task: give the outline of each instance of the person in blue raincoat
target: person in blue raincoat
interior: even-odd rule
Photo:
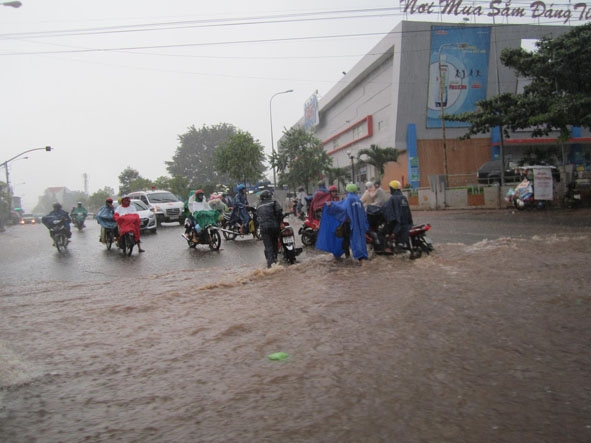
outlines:
[[[229,221],[230,225],[239,221],[241,225],[240,232],[245,233],[249,231],[248,226],[250,220],[250,216],[248,210],[250,206],[248,201],[246,192],[246,188],[244,184],[240,184],[237,188],[238,192],[234,198],[234,204],[231,216]]]
[[[350,247],[354,260],[368,260],[368,256],[365,233],[369,230],[369,225],[366,214],[361,201],[357,195],[357,186],[351,183],[346,186],[347,197],[343,200],[330,202],[324,205],[316,246],[317,249],[330,252],[337,258],[344,254],[348,257]],[[343,238],[336,237],[337,227],[343,225]]]

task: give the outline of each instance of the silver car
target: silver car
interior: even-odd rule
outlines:
[[[148,231],[154,235],[157,231],[157,221],[155,213],[151,210],[148,207],[145,203],[140,200],[131,199],[131,203],[136,207],[140,220],[140,228],[142,232]]]

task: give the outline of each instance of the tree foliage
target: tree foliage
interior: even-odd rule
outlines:
[[[89,196],[88,201],[88,210],[96,211],[96,210],[104,205],[107,198],[112,198],[115,196],[115,192],[113,188],[106,186]]]
[[[393,147],[381,148],[377,144],[372,144],[369,148],[359,150],[357,156],[358,160],[363,164],[368,164],[374,166],[380,177],[375,177],[375,179],[380,179],[383,177],[386,163],[391,162],[396,162],[399,155],[399,151]]]
[[[174,194],[182,200],[186,197],[188,191],[190,190],[189,181],[187,178],[178,176],[174,177],[161,176],[156,179],[153,184],[157,189],[168,190]]]
[[[329,167],[324,171],[328,182],[330,184],[336,183],[339,190],[344,189],[347,183],[350,179],[351,175],[348,168],[340,167]]]
[[[216,168],[216,157],[215,152],[232,137],[236,134],[237,130],[233,125],[225,123],[209,126],[204,125],[198,130],[193,126],[189,127],[188,132],[178,137],[180,144],[177,148],[172,160],[165,162],[168,171],[172,177],[183,177],[187,179],[189,189],[202,188],[209,184],[227,183],[229,178]]]
[[[151,180],[141,177],[138,171],[129,166],[122,171],[118,178],[120,183],[119,191],[120,195],[124,195],[130,192],[142,190],[151,188],[152,184],[153,184]]]
[[[291,188],[295,188],[302,183],[307,190],[311,181],[315,182],[322,178],[323,173],[332,165],[332,160],[324,150],[321,141],[310,132],[301,127],[295,127],[284,131],[284,136],[281,140],[279,151],[274,153],[270,158],[271,165],[275,167],[279,174],[279,183],[286,184]]]
[[[488,133],[494,125],[503,127],[505,136],[509,137],[509,130],[527,129],[532,128],[532,136],[546,136],[552,131],[559,131],[561,140],[569,139],[571,126],[591,127],[591,42],[591,23],[573,28],[569,32],[555,38],[546,37],[537,42],[537,50],[532,52],[522,49],[507,48],[502,51],[501,60],[503,64],[514,69],[519,76],[530,79],[531,83],[525,87],[523,93],[505,93],[477,103],[478,107],[477,111],[451,116],[445,116],[447,120],[470,122],[472,126],[464,138],[481,133]]]
[[[253,183],[262,178],[265,170],[264,161],[265,157],[264,152],[264,148],[258,140],[255,141],[250,133],[238,130],[230,139],[216,149],[215,154],[215,166],[217,170],[226,175],[237,182],[248,183]]]

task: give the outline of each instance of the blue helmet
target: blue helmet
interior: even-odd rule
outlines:
[[[245,185],[244,184],[240,184],[239,186],[238,184],[237,190],[240,191],[243,189],[245,189]]]

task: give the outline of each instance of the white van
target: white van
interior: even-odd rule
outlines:
[[[178,199],[175,195],[168,191],[162,190],[153,190],[151,191],[137,191],[126,194],[132,199],[138,199],[143,201],[156,215],[158,226],[163,222],[177,222],[183,226],[185,218],[183,214],[184,208],[184,203]]]

